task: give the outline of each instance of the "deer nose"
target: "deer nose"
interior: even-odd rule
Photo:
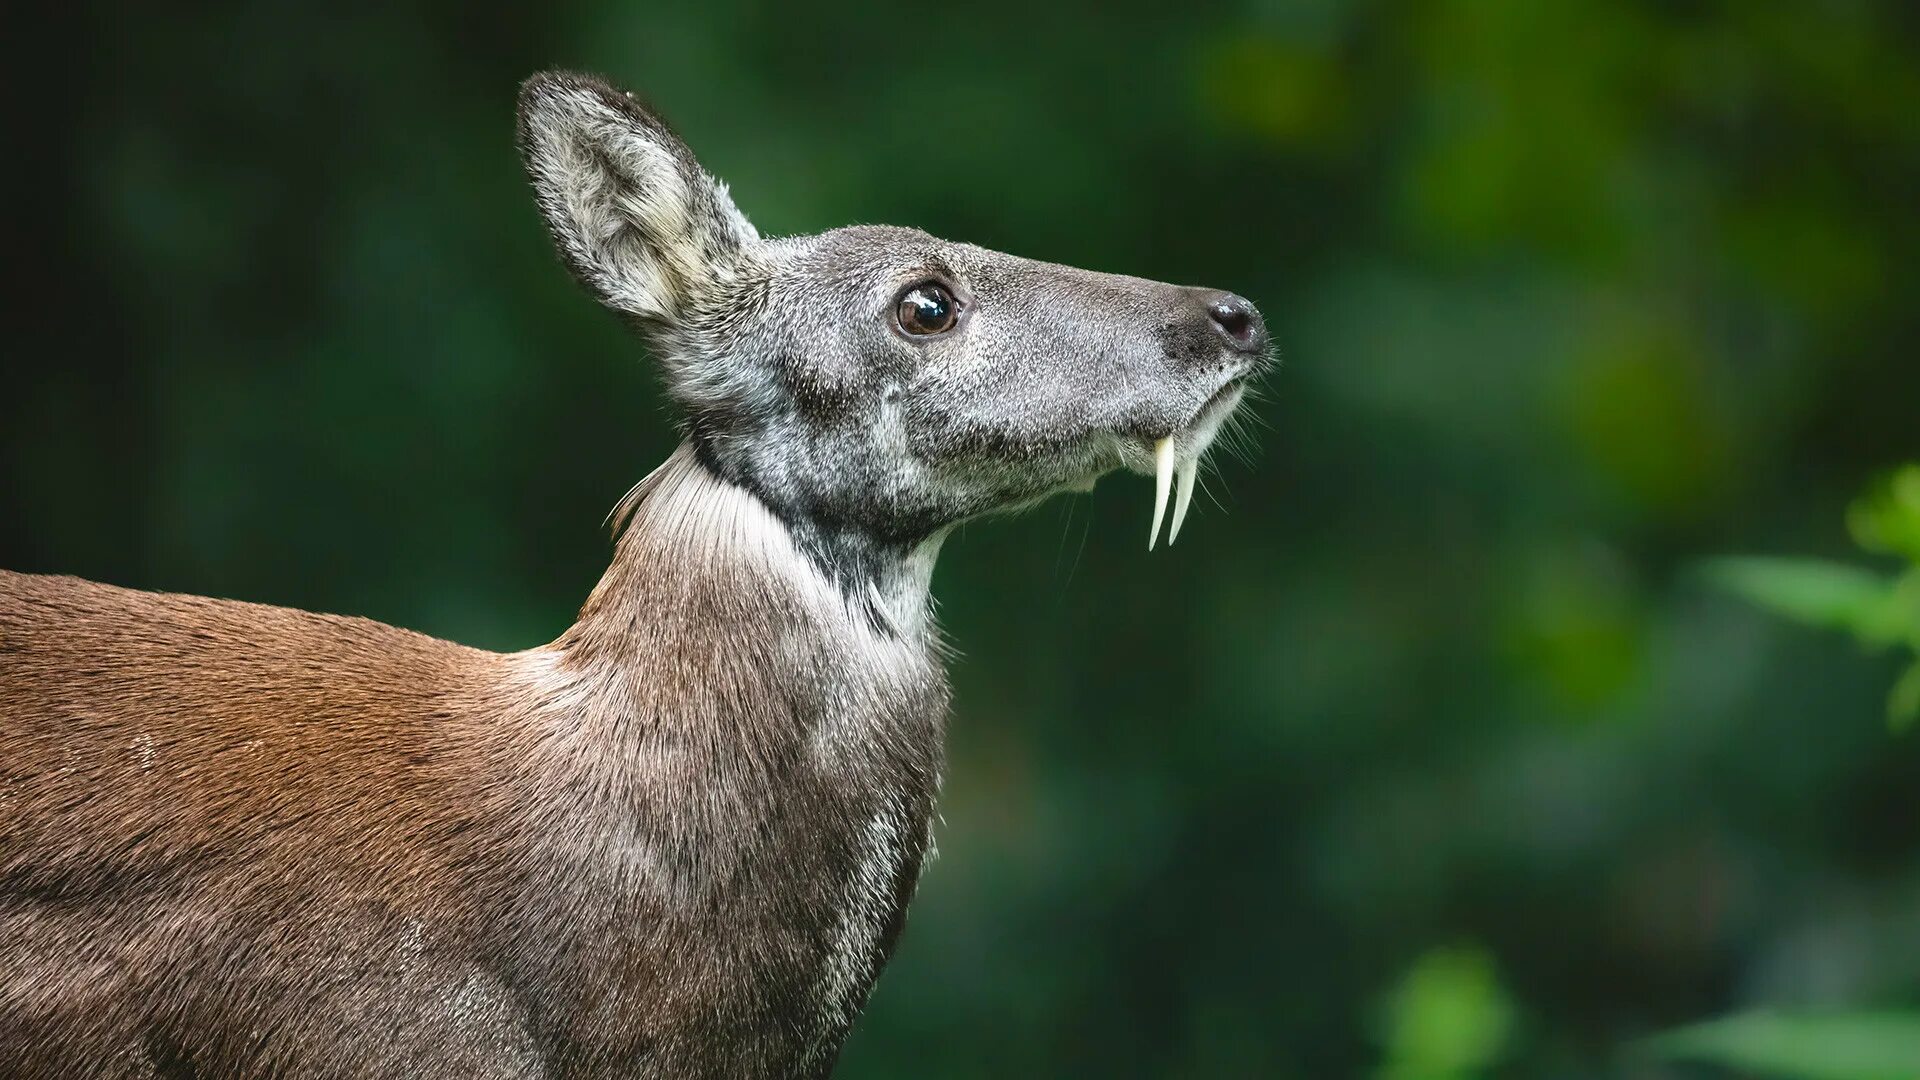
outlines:
[[[1212,326],[1236,350],[1245,353],[1261,353],[1267,349],[1268,335],[1263,321],[1251,302],[1235,294],[1214,290],[1196,289],[1196,298],[1204,309]]]

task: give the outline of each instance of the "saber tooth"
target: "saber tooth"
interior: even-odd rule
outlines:
[[[1172,435],[1156,441],[1154,448],[1156,493],[1148,549],[1153,550],[1165,515],[1174,469],[1175,444]]]
[[[1176,541],[1189,508],[1196,484],[1199,455],[1195,456],[1183,464],[1178,472],[1175,501],[1168,537],[1169,548]]]

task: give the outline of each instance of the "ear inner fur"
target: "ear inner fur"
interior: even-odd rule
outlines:
[[[528,80],[521,93],[520,145],[538,202],[565,261],[590,291],[615,310],[641,319],[671,322],[728,270],[728,264],[759,236],[734,206],[724,186],[708,175],[670,127],[653,112],[595,77],[564,73],[551,73]]]

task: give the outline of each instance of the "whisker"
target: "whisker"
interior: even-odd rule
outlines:
[[[1094,514],[1089,513],[1082,528],[1080,540],[1076,547],[1074,556],[1062,580],[1061,593],[1063,599],[1071,582],[1085,548],[1092,527]]]
[[[1222,493],[1227,489],[1224,475],[1215,467],[1210,473],[1203,471],[1202,475],[1197,478],[1201,491],[1215,507],[1223,513],[1228,512],[1228,507],[1214,491],[1207,482],[1209,478],[1220,481]]]
[[[1053,573],[1057,576],[1060,570],[1061,561],[1065,552],[1067,539],[1070,534],[1074,513],[1075,503],[1074,499],[1064,499],[1061,517],[1061,532],[1053,566]]]

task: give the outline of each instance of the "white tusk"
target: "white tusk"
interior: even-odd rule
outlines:
[[[1174,509],[1169,531],[1169,547],[1175,542],[1190,505],[1197,477],[1198,454],[1185,463],[1179,470]]]
[[[1173,438],[1169,436],[1158,440],[1154,447],[1156,493],[1148,550],[1153,550],[1164,518],[1174,469],[1175,444]]]

